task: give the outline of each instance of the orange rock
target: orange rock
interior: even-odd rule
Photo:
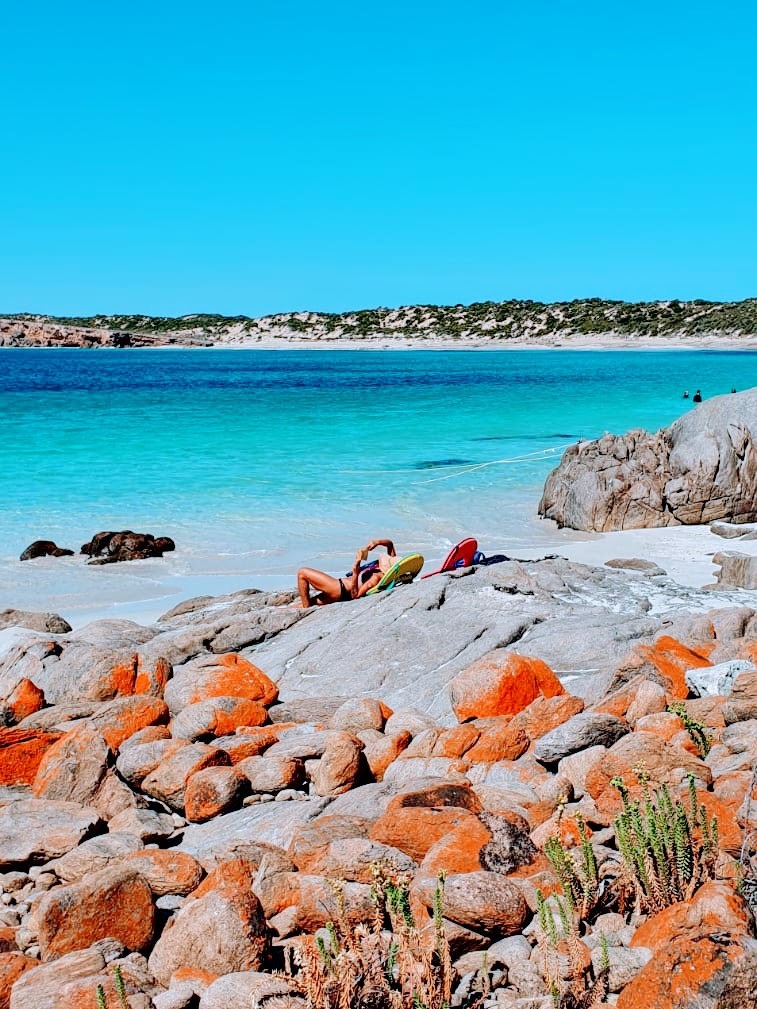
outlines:
[[[239,655],[234,653],[220,656],[203,671],[203,675],[195,678],[193,691],[186,701],[187,705],[213,697],[238,697],[256,701],[267,707],[278,698],[278,688],[260,669]]]
[[[456,676],[450,684],[450,697],[453,709],[459,722],[487,716],[516,714],[525,708],[539,696],[552,697],[565,693],[560,681],[551,669],[541,660],[498,649],[479,659]]]
[[[236,727],[235,736],[226,740],[218,739],[215,744],[226,751],[235,765],[248,757],[261,755],[268,747],[279,741],[281,730],[290,727],[289,723],[284,725],[268,726],[255,726],[243,725]]]
[[[143,728],[157,724],[165,724],[168,720],[168,707],[161,699],[145,696],[120,698],[111,702],[91,719],[92,725],[102,734],[111,750],[115,753],[124,741]]]
[[[645,675],[639,674],[608,694],[592,707],[593,711],[601,712],[613,715],[624,719],[629,708],[635,700],[640,687],[643,683],[648,682]]]
[[[139,656],[135,653],[129,661],[113,666],[107,674],[103,674],[100,679],[100,696],[111,698],[119,696],[131,696],[134,692],[134,687],[137,676],[139,664]]]
[[[637,731],[651,732],[659,736],[666,741],[673,739],[681,730],[682,722],[678,716],[670,712],[660,712],[641,717],[636,723],[635,727]]]
[[[153,894],[157,896],[168,894],[188,895],[197,888],[203,877],[203,870],[200,864],[191,856],[181,851],[153,849],[145,849],[131,854],[124,861],[138,870],[147,881]]]
[[[451,758],[461,758],[469,748],[473,746],[479,737],[479,730],[471,725],[459,725],[452,728],[444,729],[430,729],[418,734],[403,753],[404,758],[437,756]]]
[[[689,688],[685,681],[685,672],[690,669],[711,666],[712,664],[707,657],[714,648],[714,643],[704,643],[699,645],[696,651],[669,636],[660,636],[652,646],[642,645],[636,646],[640,656],[651,664],[667,682],[667,689],[671,698],[686,699],[689,693]]]
[[[26,956],[19,952],[2,952],[0,956],[0,1009],[9,1009],[11,990],[14,984],[24,972],[39,965],[39,961]]]
[[[234,707],[228,711],[217,708],[214,732],[215,736],[222,736],[234,733],[239,726],[249,726],[262,725],[266,722],[268,717],[266,709],[258,702],[254,700],[240,699]]]
[[[62,733],[49,731],[6,728],[0,730],[0,786],[32,786],[40,765],[46,753],[61,737]]]
[[[421,870],[428,875],[436,875],[442,870],[452,873],[474,872],[483,869],[480,859],[481,849],[491,840],[492,834],[475,814],[469,814],[459,826],[444,836],[428,849],[421,864]]]
[[[18,947],[16,941],[14,928],[6,926],[0,926],[0,953],[13,952],[18,952]]]
[[[48,749],[40,763],[33,784],[34,795],[41,799],[55,799],[90,804],[101,786],[112,758],[112,754],[102,735],[94,729],[89,721],[83,721],[66,733]]]
[[[142,780],[141,787],[146,793],[165,802],[177,811],[183,811],[187,784],[192,775],[207,767],[230,765],[230,758],[224,751],[201,743],[195,743],[183,746],[164,760]]]
[[[155,669],[147,669],[139,662],[132,692],[137,695],[145,694],[156,697],[161,697],[172,672],[172,668],[169,662],[161,657],[156,660]]]
[[[585,790],[587,794],[596,800],[608,789],[612,787],[610,783],[613,778],[620,777],[629,788],[638,781],[629,764],[611,753],[607,753],[589,769],[585,778]]]
[[[352,838],[363,838],[367,836],[369,822],[359,817],[344,815],[329,815],[325,813],[308,823],[294,829],[287,853],[300,872],[313,874],[313,868],[319,861],[331,842]]]
[[[522,729],[531,741],[538,739],[545,734],[584,710],[584,703],[582,699],[570,694],[563,694],[550,697],[544,696],[538,697],[520,712],[513,717],[511,725]]]
[[[543,849],[547,841],[553,837],[558,838],[565,847],[573,847],[580,844],[581,838],[577,820],[571,814],[555,814],[531,832],[531,840],[539,849]],[[587,836],[592,834],[591,828],[584,824],[584,829]]]
[[[710,881],[702,886],[690,900],[676,903],[649,917],[638,927],[631,941],[631,947],[647,947],[653,950],[664,949],[670,941],[682,936],[690,939],[722,932],[734,934],[745,934],[749,932],[749,918],[745,902],[726,883]]]
[[[725,725],[722,708],[727,699],[720,695],[702,697],[690,699],[685,702],[685,708],[689,716],[703,724],[710,730],[723,729]]]
[[[502,760],[515,760],[527,750],[530,743],[529,737],[521,726],[515,724],[515,719],[510,719],[506,717],[486,720],[486,725],[481,727],[479,738],[465,754],[465,759],[474,762],[494,762]]]
[[[720,850],[735,857],[739,855],[742,846],[743,836],[736,817],[737,807],[726,803],[711,792],[701,789],[697,789],[697,796],[700,806],[704,805],[708,818],[716,817],[718,822],[718,843]],[[688,791],[681,789],[677,795],[685,805],[688,797]]]
[[[185,817],[192,822],[204,822],[239,805],[244,795],[249,789],[249,781],[242,771],[235,767],[212,766],[199,770],[188,779],[185,795]]]
[[[34,684],[31,680],[24,678],[16,686],[5,702],[11,708],[16,724],[28,716],[42,709],[45,705],[44,692]]]
[[[154,910],[151,891],[145,879],[136,869],[122,865],[91,874],[78,882],[69,885],[56,887],[44,894],[35,905],[35,916],[38,922],[40,951],[43,961],[52,960],[72,951],[85,949],[101,939],[111,937],[119,940],[130,951],[145,951],[152,942],[154,933]]]
[[[691,939],[683,936],[666,942],[646,965],[623,989],[616,1004],[618,1009],[697,1009],[703,1006],[729,1008],[740,1006],[746,1009],[754,1008],[754,978],[757,971],[757,956],[754,951],[754,943],[747,938],[737,937],[734,941],[725,943],[708,938]]]
[[[371,825],[368,836],[372,839],[396,848],[410,856],[415,861],[420,863],[428,851],[436,842],[467,822],[471,824],[479,822],[475,815],[467,810],[456,807],[405,807],[398,809],[390,809]]]
[[[413,738],[410,732],[406,730],[387,735],[378,732],[375,737],[361,732],[360,737],[365,744],[363,753],[371,773],[377,782],[383,780],[384,773],[391,763],[403,753]]]

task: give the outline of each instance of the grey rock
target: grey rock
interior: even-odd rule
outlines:
[[[605,566],[617,569],[638,571],[650,577],[662,576],[666,575],[666,571],[653,562],[644,559],[636,558],[629,558],[627,559],[611,559],[605,562]]]
[[[143,848],[142,842],[132,834],[118,833],[108,833],[85,841],[58,859],[49,862],[45,868],[55,873],[58,878],[66,882],[74,882],[93,872],[106,868],[110,862],[119,860],[129,854]]]
[[[152,1000],[154,1009],[189,1009],[194,999],[194,990],[191,984],[181,982],[164,991],[154,996]]]
[[[327,697],[316,697],[285,701],[272,705],[269,711],[269,718],[275,725],[285,722],[308,723],[319,723],[328,724],[336,712],[348,698],[340,696],[331,696]]]
[[[748,660],[731,660],[713,666],[698,668],[686,671],[685,676],[686,683],[695,696],[701,697],[719,695],[730,695],[734,682],[739,673],[756,670],[754,664]]]
[[[736,538],[745,539],[749,539],[757,537],[757,523],[742,523],[738,524],[725,522],[713,522],[710,527],[710,532],[723,538],[732,539]]]
[[[67,621],[57,614],[47,612],[43,613],[18,610],[14,609],[7,609],[0,612],[0,629],[15,626],[27,628],[45,633],[56,634],[68,634],[72,629]]]
[[[10,867],[34,861],[44,861],[64,855],[96,830],[102,824],[96,809],[68,802],[33,799],[22,799],[0,809],[0,867]]]
[[[618,437],[608,434],[593,442],[581,442],[567,449],[558,467],[547,478],[538,513],[570,528],[595,531],[708,523],[721,518],[741,522],[757,522],[757,388],[742,393],[712,398],[684,415],[670,427],[653,434],[638,429]]]
[[[227,974],[219,978],[208,987],[200,1000],[199,1009],[227,1009],[231,1005],[237,1009],[256,1009],[268,1003],[268,997],[290,995],[291,989],[284,979],[265,973],[252,971]],[[304,1006],[304,1000],[298,1003]]]
[[[553,764],[574,753],[597,745],[610,747],[629,731],[629,727],[626,723],[614,716],[609,714],[586,711],[580,713],[544,735],[535,743],[534,754],[542,764]]]
[[[620,992],[652,958],[652,952],[648,948],[642,947],[628,948],[618,945],[608,945],[607,952],[610,964],[608,978],[610,992]],[[592,962],[595,972],[600,971],[603,955],[601,948],[595,948],[592,952]]]
[[[748,589],[757,589],[757,555],[752,555],[734,552],[719,552],[714,555],[713,563],[720,566],[720,570],[715,572],[716,582],[715,588],[726,587],[734,587]]]
[[[184,831],[183,840],[176,850],[183,851],[193,856],[209,871],[222,861],[249,850],[250,845],[262,843],[282,848],[287,847],[296,828],[311,821],[327,807],[328,800],[318,798],[288,803],[255,804],[215,818],[207,823],[188,826]]]
[[[10,994],[10,1009],[58,1009],[60,1004],[61,988],[67,982],[77,979],[91,978],[101,973],[109,962],[121,955],[123,948],[120,943],[112,941],[108,943],[97,943],[88,949],[66,954],[58,959],[31,969],[23,974],[14,984]],[[113,948],[108,953],[108,945]]]

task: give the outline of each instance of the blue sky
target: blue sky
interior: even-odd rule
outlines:
[[[276,311],[507,299],[566,300],[579,297],[737,299],[757,295],[757,71],[753,53],[757,9],[747,2],[563,3],[409,1],[284,3],[135,0],[129,4],[43,2],[2,5],[3,81],[0,113],[5,144],[0,163],[0,312],[180,314],[197,311],[255,315]]]

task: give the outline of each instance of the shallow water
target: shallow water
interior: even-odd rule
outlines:
[[[659,429],[693,406],[681,393],[701,388],[705,397],[757,385],[757,354],[747,352],[549,351],[86,351],[60,350],[0,350],[0,408],[4,436],[0,445],[0,606],[57,610],[72,620],[110,608],[118,615],[155,615],[188,595],[250,587],[292,586],[297,565],[308,562],[339,574],[347,568],[355,548],[375,536],[392,536],[401,552],[418,551],[435,560],[464,535],[476,535],[486,553],[550,548],[560,541],[555,527],[536,518],[536,507],[546,475],[570,442],[637,427]],[[20,563],[17,556],[34,538],[52,539],[75,550],[97,530],[131,528],[174,537],[178,551],[161,560],[88,568],[81,557]]]

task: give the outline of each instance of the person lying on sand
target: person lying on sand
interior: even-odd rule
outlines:
[[[396,561],[396,554],[393,541],[384,539],[375,539],[357,551],[352,570],[347,576],[337,578],[314,568],[305,567],[298,569],[297,582],[302,608],[308,609],[313,605],[322,605],[359,598],[363,596],[372,588],[378,584],[382,577]],[[387,552],[379,555],[377,562],[367,566],[361,570],[361,564],[376,547],[385,547]],[[312,598],[310,592],[311,588],[316,592]]]

